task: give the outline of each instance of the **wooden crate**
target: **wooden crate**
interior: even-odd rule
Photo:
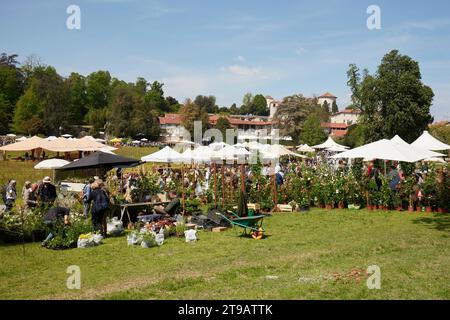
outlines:
[[[224,227],[215,227],[217,228],[213,228],[212,231],[213,232],[222,232],[226,230],[228,228]]]
[[[293,207],[290,205],[278,205],[278,208],[280,212],[293,212]]]

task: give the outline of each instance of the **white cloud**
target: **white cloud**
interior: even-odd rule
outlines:
[[[245,57],[244,57],[240,55],[237,57],[238,60],[242,62],[246,61]]]

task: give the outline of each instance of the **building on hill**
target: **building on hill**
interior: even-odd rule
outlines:
[[[348,108],[344,110],[336,113],[330,116],[330,122],[324,123],[321,124],[328,134],[337,137],[341,137],[347,134],[348,129],[350,126],[358,123],[361,115],[361,111]]]
[[[318,97],[318,104],[322,106],[323,106],[324,103],[327,102],[331,109],[332,104],[337,101],[337,97],[332,94],[328,92]]]
[[[274,118],[276,112],[278,107],[281,103],[281,101],[277,100],[276,100],[272,97],[268,95],[264,98],[266,98],[267,104],[268,107],[270,112],[269,114],[269,118],[272,119]]]
[[[274,123],[271,121],[270,117],[260,116],[236,115],[229,115],[227,118],[232,128],[237,128],[239,135],[252,136],[256,138],[262,135],[266,135],[270,133]],[[181,117],[179,114],[166,114],[158,118],[160,126],[163,132],[162,141],[166,143],[177,143],[183,140],[184,126],[183,128]],[[212,128],[215,126],[220,116],[215,114],[209,114],[208,126]]]

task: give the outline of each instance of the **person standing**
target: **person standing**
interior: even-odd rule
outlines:
[[[92,185],[92,190],[90,200],[93,201],[91,210],[92,222],[94,231],[101,231],[104,237],[106,236],[106,225],[105,221],[107,212],[109,208],[110,204],[109,196],[107,192],[104,188],[103,180],[96,180]]]
[[[91,204],[92,183],[95,181],[93,178],[90,178],[88,182],[86,184],[83,189],[83,195],[82,199],[83,201],[83,211],[85,218],[88,218]]]
[[[37,202],[36,201],[36,197],[35,192],[37,188],[37,184],[33,184],[29,181],[26,181],[24,187],[23,194],[23,198],[25,205],[27,209],[30,209],[36,206]]]
[[[15,201],[17,197],[16,186],[16,182],[15,180],[11,180],[6,188],[6,194],[5,198],[6,200],[5,204],[6,208],[5,211],[9,211],[13,208]]]
[[[41,204],[46,205],[52,206],[54,203],[57,197],[56,191],[56,187],[51,183],[51,178],[47,176],[43,180],[38,190],[38,199]]]

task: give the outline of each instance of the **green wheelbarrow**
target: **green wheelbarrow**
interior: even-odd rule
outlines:
[[[219,215],[224,219],[228,221],[231,225],[236,226],[243,228],[243,233],[247,235],[247,230],[249,230],[249,234],[255,239],[259,239],[258,240],[262,238],[265,231],[262,226],[263,220],[267,215],[250,215],[246,217],[241,217],[232,212],[229,212],[232,217],[228,217],[220,212],[215,213]]]

